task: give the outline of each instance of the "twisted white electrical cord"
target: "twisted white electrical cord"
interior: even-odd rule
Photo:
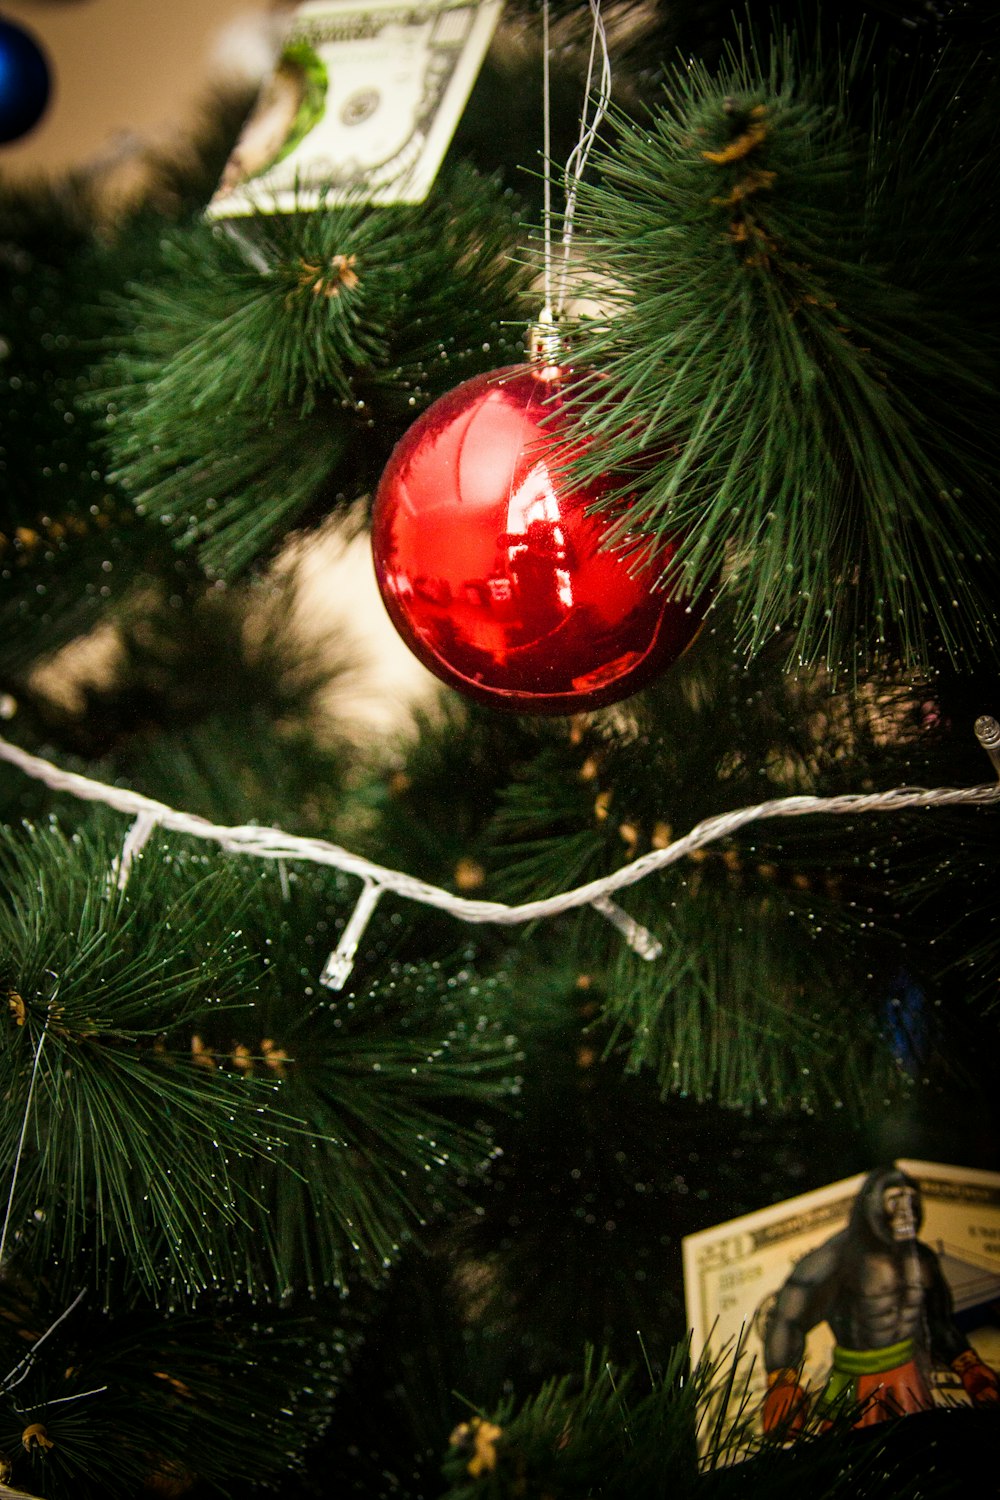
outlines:
[[[363,931],[381,895],[388,891],[474,924],[516,925],[550,917],[590,904],[619,929],[631,947],[645,959],[655,959],[663,951],[660,941],[615,904],[610,894],[637,883],[708,844],[731,835],[754,821],[817,814],[861,814],[964,805],[986,806],[1000,804],[1000,783],[962,788],[896,788],[885,792],[829,796],[793,795],[747,806],[703,820],[685,836],[647,853],[609,875],[556,895],[515,905],[463,897],[401,872],[379,865],[325,840],[288,834],[279,829],[252,825],[225,828],[126,789],[97,782],[30,754],[0,737],[0,757],[52,789],[111,807],[135,819],[114,875],[123,885],[129,865],[156,827],[215,842],[230,852],[279,861],[293,859],[333,867],[364,880],[362,895],[321,977],[323,983],[338,990],[347,981]],[[986,715],[976,721],[975,733],[1000,775],[1000,724]]]

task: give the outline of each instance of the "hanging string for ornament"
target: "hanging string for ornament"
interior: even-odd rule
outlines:
[[[610,103],[612,76],[606,31],[599,0],[589,0],[593,23],[578,142],[567,159],[563,173],[564,204],[560,262],[557,273],[553,266],[552,221],[551,99],[549,16],[549,0],[543,0],[543,285],[544,305],[538,321],[544,327],[558,324],[565,314],[566,288],[570,266],[575,213],[579,189],[593,145]],[[595,97],[594,74],[598,48],[600,52],[600,80]]]
[[[550,29],[549,0],[543,0],[542,39],[543,105],[543,305],[539,321],[545,324],[552,324],[554,320],[552,301],[552,253],[551,249],[552,205],[550,51]]]

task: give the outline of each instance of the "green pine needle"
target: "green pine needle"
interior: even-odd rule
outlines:
[[[357,898],[356,881],[291,867],[282,883],[272,870],[243,869],[248,901],[242,920],[246,940],[266,957],[267,976],[248,1026],[239,1034],[255,1076],[281,1076],[283,1107],[309,1122],[314,1134],[289,1142],[284,1156],[292,1171],[261,1174],[257,1161],[245,1159],[245,1180],[263,1203],[284,1285],[345,1285],[359,1273],[378,1280],[408,1242],[444,1210],[462,1202],[461,1182],[479,1177],[493,1153],[489,1119],[517,1090],[517,1045],[503,1018],[509,1010],[510,981],[502,974],[484,977],[468,962],[403,964],[386,953],[378,915],[367,933],[349,988],[340,996],[320,990],[315,978]],[[206,1029],[205,1038],[224,1051],[226,1033],[219,1025]]]
[[[580,1377],[553,1379],[520,1403],[509,1397],[495,1413],[473,1415],[455,1425],[443,1470],[448,1483],[447,1500],[512,1500],[524,1494],[543,1495],[549,1500],[576,1500],[580,1495],[612,1500],[658,1500],[665,1494],[679,1497],[772,1496],[793,1499],[807,1493],[821,1500],[848,1500],[890,1493],[901,1498],[953,1493],[947,1474],[913,1477],[905,1448],[889,1447],[894,1425],[886,1423],[884,1440],[860,1445],[849,1420],[839,1420],[826,1432],[813,1423],[797,1438],[793,1454],[756,1434],[748,1396],[749,1363],[746,1350],[738,1348],[690,1367],[688,1347],[678,1345],[662,1371],[617,1366],[588,1348]],[[733,1466],[734,1452],[742,1453],[743,1462]]]
[[[791,660],[840,667],[898,654],[910,665],[926,662],[930,639],[939,635],[954,661],[982,650],[995,614],[983,562],[996,547],[996,341],[976,303],[996,253],[975,234],[969,286],[963,296],[969,225],[996,122],[965,108],[946,75],[899,125],[877,114],[867,134],[855,128],[847,104],[864,62],[860,49],[832,72],[785,36],[769,44],[742,39],[716,75],[696,63],[673,69],[658,112],[639,125],[620,118],[600,163],[601,181],[582,190],[578,217],[584,269],[607,293],[612,318],[581,330],[576,357],[601,373],[579,384],[580,422],[598,440],[581,466],[585,472],[614,471],[635,501],[613,532],[619,543],[643,554],[668,537],[678,543],[663,583],[695,595],[716,582],[736,600],[735,641],[750,654],[791,624]]]
[[[212,1494],[239,1496],[273,1484],[301,1462],[302,1450],[323,1431],[357,1336],[338,1307],[312,1308],[308,1314],[271,1310],[266,1320],[243,1303],[192,1314],[159,1313],[112,1292],[110,1312],[89,1301],[61,1303],[46,1281],[16,1284],[7,1280],[0,1296],[0,1372],[12,1379],[9,1393],[0,1389],[0,1449],[12,1464],[11,1482],[48,1500],[76,1500],[83,1494],[124,1500],[169,1486],[208,1485]],[[22,1433],[39,1423],[46,1442],[22,1442]],[[39,1337],[64,1314],[63,1319],[25,1365]]]
[[[87,830],[68,839],[52,828],[6,835],[0,845],[0,994],[8,1003],[7,1040],[0,1052],[0,1083],[11,1105],[0,1124],[4,1160],[14,1163],[21,1126],[28,1121],[8,1242],[12,1253],[64,1281],[83,1276],[103,1286],[112,1272],[155,1295],[181,1302],[210,1287],[265,1295],[380,1278],[405,1241],[444,1206],[460,1201],[459,1180],[479,1172],[492,1154],[486,1113],[516,1088],[514,1039],[490,1013],[503,994],[503,979],[484,981],[465,965],[448,971],[394,966],[336,1002],[316,999],[315,977],[357,895],[346,878],[289,872],[283,886],[273,870],[220,853],[152,843],[135,863],[124,893],[108,883],[116,843]]]
[[[68,840],[54,828],[4,834],[0,854],[4,893],[0,908],[0,985],[8,1005],[0,1067],[8,1107],[0,1123],[3,1159],[13,1166],[20,1132],[26,1125],[26,1144],[14,1196],[9,1247],[21,1240],[35,1264],[62,1265],[65,1276],[104,1279],[116,1262],[149,1291],[183,1297],[224,1280],[239,1284],[257,1216],[252,1196],[236,1182],[237,1164],[246,1157],[266,1159],[303,1126],[274,1110],[277,1083],[204,1067],[195,1042],[198,1028],[219,1009],[248,1008],[253,962],[232,926],[240,898],[231,873],[195,880],[153,852],[140,861],[124,893],[109,879],[116,848],[110,839],[79,835]]]
[[[114,475],[142,513],[157,520],[212,573],[231,578],[268,551],[293,521],[343,505],[373,490],[394,442],[431,396],[496,363],[506,341],[501,325],[523,315],[519,300],[530,274],[510,260],[518,227],[513,204],[493,186],[460,169],[439,183],[426,206],[383,209],[352,205],[286,215],[259,214],[240,227],[203,225],[176,231],[164,250],[168,272],[162,283],[137,283],[117,307],[121,330],[105,363],[102,394]]]
[[[569,920],[583,967],[596,978],[616,1047],[623,1047],[632,1067],[650,1068],[663,1089],[744,1108],[766,1103],[778,1109],[858,1106],[874,1088],[891,1095],[905,1082],[883,1033],[882,1011],[899,961],[898,907],[877,897],[878,875],[897,831],[890,821],[811,818],[753,824],[736,838],[711,845],[621,894],[620,903],[662,941],[664,951],[652,964],[636,957],[609,926],[588,910]],[[918,740],[922,700],[897,679],[870,683],[866,700],[831,695],[827,676],[783,671],[783,640],[735,671],[728,614],[721,610],[673,671],[633,702],[628,720],[613,711],[574,731],[539,731],[537,748],[501,791],[491,831],[495,889],[508,900],[533,898],[609,874],[633,858],[680,837],[706,818],[785,795],[828,794],[856,788],[859,776],[880,787],[915,778],[900,767]],[[891,720],[899,745],[884,741]]]

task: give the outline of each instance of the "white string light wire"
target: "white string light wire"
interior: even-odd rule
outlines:
[[[753,821],[818,814],[851,815],[960,806],[994,806],[1000,803],[1000,783],[962,788],[896,788],[885,792],[828,796],[792,795],[751,805],[705,819],[684,836],[643,855],[609,875],[553,896],[514,905],[463,897],[399,871],[379,865],[325,840],[294,835],[262,825],[220,826],[124,788],[111,786],[65,770],[0,738],[0,757],[51,789],[111,807],[135,820],[113,875],[120,882],[129,849],[133,857],[155,827],[218,843],[229,852],[278,861],[297,860],[333,867],[364,881],[361,897],[322,973],[322,983],[337,990],[347,982],[362,935],[380,897],[387,892],[448,913],[464,923],[512,926],[556,916],[584,906],[591,906],[617,927],[631,948],[647,961],[663,952],[660,941],[614,902],[611,895],[675,863],[712,842],[732,836]],[[1000,723],[986,715],[976,721],[975,734],[1000,776]]]

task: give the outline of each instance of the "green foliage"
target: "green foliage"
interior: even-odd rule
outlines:
[[[520,1387],[568,1368],[582,1339],[602,1345],[616,1361],[633,1357],[635,1329],[643,1329],[649,1359],[660,1362],[687,1328],[680,1260],[682,1236],[803,1188],[804,1183],[833,1181],[857,1160],[848,1122],[833,1144],[806,1114],[783,1118],[760,1109],[739,1112],[672,1095],[663,1099],[651,1072],[628,1077],[624,1059],[604,1050],[609,1028],[599,1020],[604,991],[599,973],[552,967],[542,973],[536,959],[526,970],[519,1029],[532,1037],[517,1118],[499,1123],[497,1140],[501,1150],[476,1214],[459,1220],[447,1243],[449,1285],[439,1304],[450,1305],[462,1331],[464,1362],[450,1376],[450,1385],[476,1403],[492,1404],[511,1384]]]
[[[157,164],[149,198],[109,226],[83,183],[4,197],[0,255],[0,687],[17,697],[16,737],[49,758],[228,825],[257,820],[343,844],[468,895],[530,899],[609,872],[717,812],[781,795],[987,780],[970,728],[996,684],[949,676],[994,620],[987,571],[996,543],[995,332],[996,115],[986,66],[908,58],[876,74],[869,59],[960,28],[965,7],[883,1],[892,31],[849,55],[801,40],[737,44],[717,66],[666,67],[667,55],[718,57],[724,6],[713,0],[663,8],[608,0],[617,97],[637,114],[653,80],[668,80],[661,108],[637,126],[620,117],[580,216],[583,289],[607,288],[609,313],[580,332],[594,463],[641,492],[627,546],[685,533],[674,584],[695,590],[721,573],[721,601],[685,659],[641,698],[600,715],[540,724],[450,705],[417,717],[408,745],[354,744],[329,719],[331,690],[350,681],[351,642],[297,634],[293,586],[242,581],[286,535],[372,494],[394,442],[426,404],[468,376],[522,358],[510,325],[531,313],[525,225],[515,199],[462,164],[535,167],[540,142],[538,4],[512,1],[437,188],[416,208],[352,205],[208,226],[200,216],[236,126],[229,118],[189,163]],[[357,880],[303,863],[249,860],[194,839],[156,834],[120,892],[110,878],[127,821],[57,798],[66,833],[43,823],[57,796],[0,766],[0,1149],[12,1202],[0,1256],[0,1443],[15,1485],[53,1500],[168,1492],[398,1495],[521,1496],[932,1495],[956,1490],[950,1453],[898,1467],[885,1434],[828,1434],[785,1451],[703,1416],[704,1459],[694,1449],[700,1396],[740,1394],[741,1369],[686,1365],[682,1237],[895,1154],[996,1165],[994,812],[761,823],[621,895],[665,947],[645,964],[593,910],[527,929],[468,928],[386,893],[371,920],[345,991],[318,984],[359,895]],[[589,30],[586,8],[555,0],[554,158],[572,146]],[[34,666],[99,617],[116,630],[108,676],[57,702]],[[847,0],[814,34],[851,34],[867,0]],[[608,1352],[570,1380],[584,1342]],[[454,1391],[484,1414],[456,1427]],[[831,689],[842,662],[853,666],[854,696]],[[907,676],[940,637],[932,674]],[[629,1368],[640,1327],[647,1368]]]
[[[72,701],[50,697],[44,677],[19,683],[13,723],[19,742],[86,774],[123,782],[152,798],[228,826],[257,820],[277,824],[290,832],[329,834],[344,804],[348,748],[330,714],[336,695],[349,692],[354,678],[351,643],[340,630],[318,631],[304,619],[294,568],[248,584],[206,588],[201,578],[174,577],[168,595],[166,581],[147,580],[125,603],[113,608],[94,675],[77,679]],[[43,819],[53,802],[42,785],[4,767],[0,782],[9,801],[8,821]],[[59,810],[63,823],[85,815],[85,804],[62,801]]]
[[[7,535],[0,533],[0,682],[18,695],[29,690],[32,669],[44,658],[93,627],[112,599],[118,598],[119,583],[135,576],[135,567],[155,564],[155,550],[131,511],[115,497],[105,493],[101,504],[80,513],[75,507],[54,515],[36,509],[27,523],[17,523]]]
[[[490,820],[495,812],[500,789],[512,779],[516,765],[537,752],[537,726],[463,702],[456,694],[442,694],[429,711],[415,711],[412,723],[390,748],[389,769],[364,795],[373,817],[362,838],[368,856],[449,888],[458,888],[457,874],[465,868],[467,879],[486,879],[481,863],[487,858]],[[433,921],[433,914],[428,911],[424,920]],[[479,889],[466,884],[465,891]]]
[[[395,1260],[401,1246],[445,1209],[461,1205],[461,1184],[480,1175],[493,1151],[489,1119],[517,1088],[518,1053],[508,1024],[510,981],[502,974],[482,977],[469,962],[407,964],[393,960],[392,920],[375,916],[348,987],[339,995],[323,990],[316,981],[358,894],[356,881],[305,868],[279,875],[259,868],[242,870],[248,900],[242,923],[246,940],[262,955],[267,972],[252,1017],[235,1032],[222,1021],[205,1029],[204,1039],[222,1067],[234,1055],[249,1073],[281,1076],[283,1107],[309,1123],[314,1134],[290,1140],[284,1150],[291,1172],[251,1177],[266,1218],[259,1231],[271,1240],[284,1285],[344,1284],[354,1268],[375,1277]]]
[[[975,102],[976,74],[959,86],[943,67],[916,106],[891,118],[878,108],[868,131],[859,131],[850,113],[851,89],[868,87],[862,46],[836,63],[809,55],[808,32],[798,38],[738,42],[715,74],[695,62],[671,71],[660,108],[641,124],[620,118],[600,162],[600,182],[583,188],[578,219],[586,273],[606,290],[612,318],[582,329],[575,354],[601,376],[581,383],[583,430],[599,438],[581,467],[622,472],[624,489],[639,482],[642,496],[615,529],[620,545],[646,555],[667,535],[680,541],[664,582],[683,593],[698,593],[725,569],[723,588],[736,600],[736,642],[752,654],[789,623],[795,628],[789,659],[840,667],[900,652],[909,664],[927,662],[930,640],[939,635],[953,660],[984,649],[995,616],[985,561],[998,543],[991,493],[997,482],[995,336],[980,317],[982,291],[996,280],[995,241],[988,240],[984,169],[995,147],[996,117]]]
[[[70,181],[60,189],[29,189],[0,182],[0,213],[5,233],[0,252],[0,332],[3,341],[0,380],[3,441],[0,457],[4,482],[0,494],[0,550],[13,542],[15,528],[37,526],[40,516],[86,518],[90,504],[105,508],[107,486],[87,455],[88,425],[76,408],[79,383],[89,358],[85,340],[95,334],[94,308],[82,297],[87,278],[104,284],[111,272],[93,221],[94,199],[82,184]]]
[[[697,1377],[683,1381],[686,1352],[682,1347],[675,1352],[663,1382],[651,1396],[633,1394],[633,1375],[614,1368],[589,1351],[580,1380],[565,1378],[551,1381],[517,1410],[512,1399],[499,1412],[495,1423],[475,1417],[455,1428],[445,1475],[453,1482],[447,1493],[456,1500],[471,1500],[472,1496],[502,1497],[533,1488],[554,1498],[596,1493],[628,1495],[654,1494],[653,1485],[669,1473],[673,1488],[690,1487],[697,1471],[692,1438],[699,1394],[704,1394],[708,1382]]]
[[[6,1282],[0,1295],[0,1449],[12,1463],[12,1482],[48,1500],[70,1500],[83,1494],[130,1500],[147,1486],[180,1492],[198,1481],[211,1494],[240,1495],[272,1486],[328,1424],[331,1403],[358,1338],[337,1308],[312,1309],[308,1314],[272,1310],[264,1321],[244,1304],[194,1314],[158,1315],[150,1309],[113,1305],[109,1311],[87,1301],[61,1304],[45,1282],[17,1286]],[[38,1424],[42,1438],[21,1437]]]
[[[96,229],[91,184],[71,179],[57,187],[21,187],[0,183],[0,481],[0,680],[5,686],[23,682],[38,659],[90,627],[123,582],[151,560],[158,539],[143,528],[98,466],[94,436],[96,423],[81,402],[100,324],[96,303],[100,290],[118,286],[142,247],[133,243],[116,256]]]
[[[253,965],[230,925],[239,899],[233,878],[218,874],[196,882],[183,881],[164,858],[148,857],[123,893],[110,880],[116,850],[110,840],[79,836],[69,841],[53,828],[4,836],[0,857],[5,889],[0,911],[0,983],[9,1002],[2,1055],[3,1091],[10,1104],[2,1117],[3,1157],[13,1165],[22,1128],[27,1132],[10,1225],[25,1225],[40,1204],[45,1215],[24,1246],[36,1266],[58,1260],[69,1276],[79,1277],[89,1250],[97,1263],[87,1279],[103,1281],[113,1263],[127,1266],[142,1286],[182,1297],[222,1280],[239,1281],[252,1241],[255,1212],[251,1197],[233,1178],[242,1155],[266,1156],[275,1148],[274,1083],[201,1068],[188,1036],[217,1007],[246,1006]]]
[[[116,653],[103,680],[82,685],[83,710],[50,726],[74,749],[106,760],[105,776],[121,775],[140,792],[224,824],[274,820],[294,831],[322,831],[341,793],[347,749],[329,717],[329,697],[335,688],[350,684],[354,668],[344,633],[305,631],[294,569],[284,575],[224,589],[195,586],[169,595],[150,588],[116,615]]]
[[[497,361],[501,323],[516,317],[528,273],[510,263],[517,223],[509,200],[471,174],[457,171],[438,185],[428,203],[415,208],[338,207],[287,215],[260,214],[238,226],[207,225],[177,233],[164,252],[170,275],[161,282],[138,283],[119,311],[121,325],[105,373],[109,443],[116,475],[142,513],[157,519],[212,572],[232,577],[265,552],[292,522],[323,513],[371,491],[398,435],[430,397]]]
[[[548,1500],[575,1500],[579,1495],[619,1500],[653,1500],[667,1493],[681,1497],[759,1495],[798,1497],[806,1493],[829,1500],[877,1496],[890,1484],[894,1497],[953,1494],[948,1477],[913,1473],[904,1448],[893,1451],[885,1434],[862,1447],[846,1421],[822,1433],[815,1427],[799,1436],[793,1455],[753,1434],[745,1353],[730,1351],[723,1357],[688,1368],[688,1349],[680,1344],[660,1373],[617,1367],[588,1349],[581,1377],[552,1380],[520,1404],[509,1397],[491,1418],[479,1414],[456,1426],[444,1468],[448,1500],[504,1500],[527,1494],[545,1495]],[[731,1468],[734,1451],[741,1450],[744,1461]]]
[[[878,839],[892,832],[814,818],[754,823],[738,836],[709,846],[620,894],[621,904],[661,939],[664,952],[651,964],[632,954],[612,930],[590,911],[573,920],[581,965],[600,976],[604,1007],[634,1067],[651,1067],[663,1087],[742,1107],[757,1103],[815,1108],[822,1102],[857,1104],[874,1090],[894,1092],[899,1071],[883,1038],[879,1011],[900,961],[889,907],[879,908],[871,865],[885,866]],[[899,767],[894,749],[878,745],[891,722],[900,743],[911,747],[919,732],[920,708],[902,684],[873,685],[869,701],[831,697],[826,679],[780,670],[781,641],[740,669],[734,664],[726,621],[722,618],[663,680],[632,703],[628,719],[610,711],[570,734],[552,731],[503,790],[492,830],[500,891],[514,900],[548,894],[599,877],[684,834],[705,818],[788,794],[831,794],[844,789],[844,775],[891,786]]]
[[[1000,1021],[1000,930],[994,897],[995,877],[995,830],[983,821],[971,828],[963,827],[961,868],[956,870],[956,861],[943,855],[915,880],[915,904],[919,907],[928,890],[961,879],[966,896],[959,909],[952,912],[944,931],[936,933],[937,955],[935,977],[943,990],[957,973],[962,975],[965,998],[973,1004],[981,1006]]]
[[[874,1096],[883,1108],[898,1094],[902,1081],[878,1012],[881,988],[887,991],[892,971],[884,966],[873,982],[865,973],[860,955],[845,964],[841,949],[851,933],[827,914],[824,939],[809,952],[796,928],[816,919],[817,902],[761,898],[759,920],[736,932],[731,898],[698,892],[693,916],[661,920],[658,933],[670,957],[656,974],[623,956],[609,977],[610,1009],[616,1016],[632,1067],[652,1066],[662,1087],[744,1108],[748,1102],[779,1108],[870,1108]]]
[[[118,487],[105,476],[97,439],[101,414],[92,397],[90,371],[109,319],[102,300],[158,265],[164,226],[201,211],[211,183],[216,181],[238,123],[232,104],[217,100],[198,141],[157,160],[149,196],[111,224],[102,197],[101,171],[84,171],[50,181],[0,181],[0,683],[21,696],[36,662],[94,625],[147,572],[154,575],[173,560],[165,537],[142,525]]]
[[[351,1272],[377,1279],[412,1229],[456,1195],[444,1179],[474,1171],[490,1154],[480,1111],[511,1090],[512,1039],[478,1009],[495,984],[480,992],[472,972],[395,971],[333,1004],[314,996],[324,930],[331,948],[351,902],[342,885],[335,900],[318,882],[288,880],[289,903],[280,917],[281,888],[269,872],[241,870],[232,859],[152,847],[137,861],[124,892],[107,886],[116,847],[85,832],[68,840],[52,829],[6,837],[1,860],[8,890],[0,912],[0,984],[11,1005],[2,1064],[9,1109],[2,1120],[6,1159],[13,1162],[22,1125],[27,1141],[11,1220],[22,1256],[77,1279],[90,1259],[98,1285],[123,1264],[143,1287],[182,1302],[207,1287],[283,1293],[295,1283],[343,1286]],[[447,1102],[477,1111],[467,1125],[453,1118]],[[31,1211],[47,1205],[37,1226]]]

